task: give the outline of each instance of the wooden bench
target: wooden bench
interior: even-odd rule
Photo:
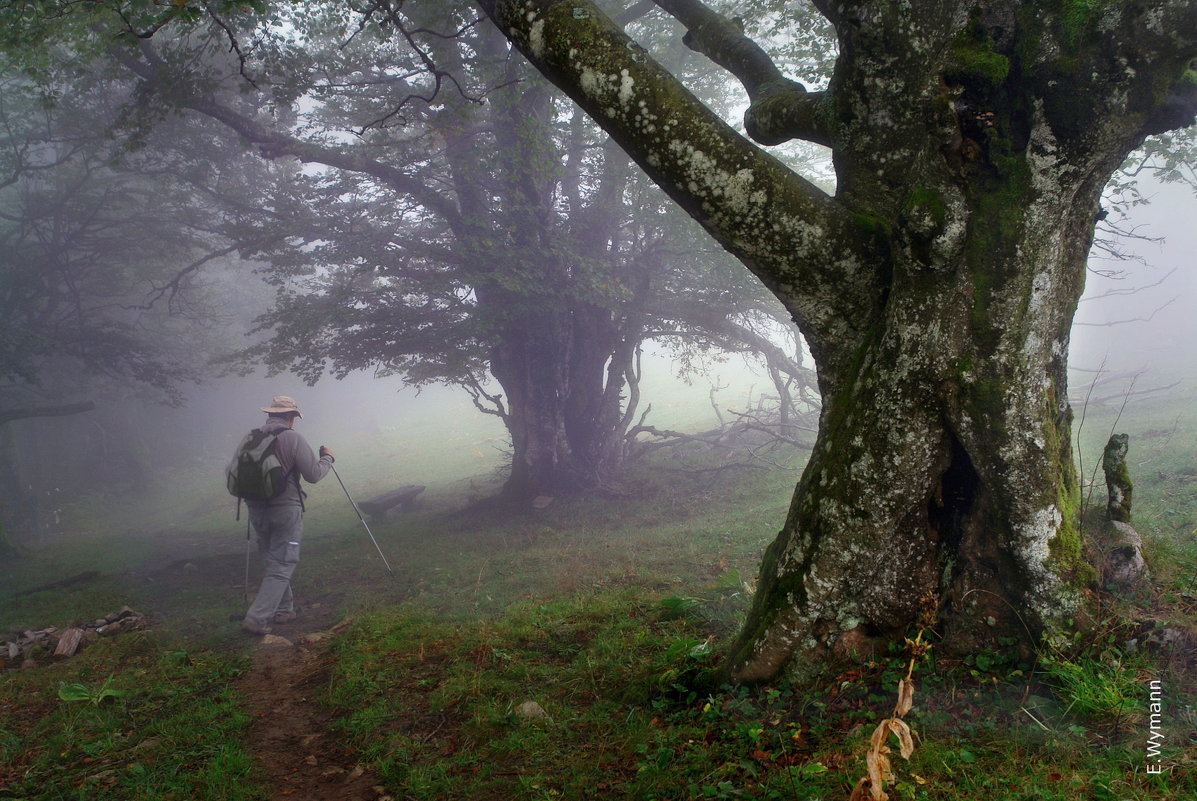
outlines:
[[[388,512],[397,505],[401,510],[411,508],[415,501],[416,497],[424,491],[426,487],[421,485],[406,485],[359,502],[358,507],[376,521],[385,520]]]

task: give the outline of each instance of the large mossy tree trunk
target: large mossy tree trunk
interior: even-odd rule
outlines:
[[[963,226],[960,262],[899,258],[884,311],[843,376],[826,383],[820,435],[782,532],[768,550],[755,606],[734,662],[741,680],[760,680],[774,675],[800,642],[809,659],[873,653],[875,641],[900,639],[928,602],[940,611],[938,630],[950,648],[964,652],[992,645],[996,637],[1027,635],[1070,611],[1093,572],[1083,563],[1076,511],[1078,488],[1070,447],[1065,357],[1071,313],[1082,288],[1085,237],[1061,253],[1055,223],[1072,211],[1033,204],[1010,206],[1002,220],[972,215]],[[969,239],[981,239],[990,249],[1003,228],[1019,232],[1008,253],[969,263]],[[1092,201],[1079,215],[1092,217]]]
[[[505,323],[489,358],[491,372],[502,388],[506,401],[502,416],[512,442],[512,463],[502,496],[519,504],[539,496],[554,496],[596,489],[613,481],[622,463],[627,423],[624,391],[632,373],[631,356],[642,332],[615,318],[609,309],[576,302],[555,310],[550,303],[541,303],[534,313],[516,316]]]
[[[750,95],[744,127],[761,144],[803,139],[831,147],[839,184],[832,198],[726,126],[597,8],[579,0],[478,0],[525,56],[610,132],[663,188],[785,302],[812,349],[824,398],[819,438],[782,530],[766,553],[754,607],[727,667],[731,676],[744,681],[768,680],[787,667],[801,673],[908,633],[926,604],[934,604],[944,648],[967,652],[1009,636],[1027,642],[1074,611],[1092,571],[1082,562],[1066,377],[1068,339],[1104,185],[1125,156],[1151,134],[1191,124],[1197,105],[1197,1],[1151,3],[989,0],[815,1],[835,29],[840,53],[827,91],[809,92],[793,81],[736,25],[695,0],[656,0],[689,30],[687,43],[733,73]]]
[[[621,284],[622,236],[630,163],[617,148],[607,148],[594,176],[583,176],[588,166],[572,139],[561,141],[555,136],[554,99],[544,81],[520,85],[528,68],[513,64],[508,75],[509,87],[497,93],[486,121],[493,133],[495,153],[488,153],[489,142],[473,135],[451,158],[457,195],[469,219],[488,221],[480,232],[462,225],[459,240],[476,256],[478,313],[491,329],[489,371],[502,388],[503,399],[492,399],[511,437],[512,465],[501,496],[519,505],[541,496],[554,496],[602,488],[618,474],[624,451],[624,390],[633,379],[631,355],[644,336],[644,324],[628,309],[636,303],[603,295],[589,286],[588,273],[598,265],[613,287]],[[492,159],[500,166],[491,178],[479,176],[479,168]],[[568,215],[558,213],[562,186],[568,187]],[[487,184],[501,202],[496,205],[487,198]],[[578,188],[588,180],[585,196]]]

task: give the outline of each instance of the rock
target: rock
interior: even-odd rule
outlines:
[[[289,640],[280,636],[271,634],[267,634],[262,636],[259,642],[259,647],[293,647],[293,643]]]
[[[543,720],[548,718],[547,712],[536,701],[527,701],[519,705],[514,711],[517,717],[527,720]]]
[[[146,751],[154,751],[161,747],[162,741],[160,738],[151,736],[140,741],[131,749],[133,752]]]
[[[317,643],[331,638],[331,635],[327,632],[313,632],[301,636],[298,641],[305,643]]]
[[[91,781],[108,783],[110,784],[114,783],[119,779],[119,775],[115,769],[107,769],[91,775],[87,776],[86,780]]]
[[[79,648],[83,635],[83,630],[76,628],[70,628],[63,632],[59,639],[53,655],[55,657],[69,657],[74,655]]]
[[[1105,523],[1098,535],[1098,543],[1102,556],[1101,572],[1102,582],[1108,589],[1124,591],[1133,589],[1149,578],[1149,572],[1142,554],[1142,539],[1139,533],[1128,523],[1112,520]]]
[[[1165,626],[1154,631],[1147,637],[1146,646],[1156,649],[1168,651],[1180,649],[1186,649],[1192,646],[1194,637],[1186,630],[1177,626]]]
[[[305,764],[312,766],[318,765],[318,760],[316,756],[312,755],[307,755],[304,760]]]

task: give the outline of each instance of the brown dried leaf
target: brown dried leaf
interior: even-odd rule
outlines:
[[[913,680],[907,676],[900,683],[898,693],[898,699],[895,710],[896,717],[903,717],[912,709],[915,686]]]
[[[887,719],[879,723],[872,734],[870,742],[870,752],[876,752],[880,753],[885,747],[884,743],[888,735],[891,719]]]
[[[891,731],[895,734],[899,741],[900,747],[899,752],[904,759],[909,759],[914,749],[914,745],[911,731],[908,725],[903,721],[899,719],[891,719],[890,724]]]
[[[871,797],[870,789],[871,785],[870,779],[866,777],[859,780],[854,788],[848,801],[870,801]]]
[[[890,761],[883,753],[871,750],[866,758],[873,801],[883,801],[887,796],[883,788],[887,782],[892,782],[893,778]]]

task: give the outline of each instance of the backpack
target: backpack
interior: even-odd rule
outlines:
[[[247,434],[238,446],[232,459],[226,469],[226,481],[228,492],[238,498],[238,518],[241,500],[254,501],[266,501],[281,495],[287,486],[288,477],[275,451],[276,440],[281,432],[268,433],[260,429],[254,429]]]

